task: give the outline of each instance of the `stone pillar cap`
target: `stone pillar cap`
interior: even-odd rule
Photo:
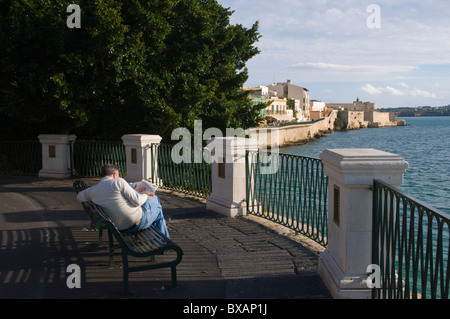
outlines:
[[[407,169],[409,165],[400,155],[374,149],[366,148],[359,148],[357,149],[326,149],[320,154],[320,158],[331,165],[339,168],[342,170],[350,169],[354,170],[363,169],[361,170],[372,169]]]
[[[323,161],[325,173],[330,177],[346,185],[352,185],[372,184],[374,179],[380,179],[395,186],[401,185],[403,181],[403,175],[409,164],[399,155],[386,152],[374,149],[326,149],[321,153],[320,157]]]
[[[147,145],[150,144],[158,144],[162,141],[162,137],[158,135],[140,134],[128,134],[123,136],[122,137],[123,143],[128,146],[142,147]]]
[[[40,134],[38,137],[41,143],[44,142],[56,143],[61,142],[59,143],[64,143],[68,141],[72,141],[76,140],[77,136],[73,135],[57,134]]]

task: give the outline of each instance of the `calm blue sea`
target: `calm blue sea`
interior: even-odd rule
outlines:
[[[404,184],[399,188],[405,193],[432,208],[438,209],[448,217],[450,217],[450,117],[406,117],[401,119],[405,120],[408,126],[400,127],[372,128],[348,131],[342,131],[331,133],[304,145],[282,148],[279,152],[305,156],[318,157],[323,150],[329,148],[373,148],[401,155],[410,164],[404,176]]]

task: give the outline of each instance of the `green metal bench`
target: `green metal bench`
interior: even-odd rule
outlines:
[[[176,266],[181,262],[183,253],[182,249],[153,226],[141,231],[135,232],[121,232],[108,217],[102,208],[92,202],[81,202],[82,205],[89,218],[91,224],[90,228],[99,231],[99,241],[102,242],[102,230],[108,229],[109,247],[109,263],[111,267],[114,265],[114,249],[122,249],[123,273],[123,290],[126,295],[128,291],[128,274],[132,272],[171,267],[171,280],[172,288],[176,288],[177,284],[176,271]],[[130,267],[128,264],[128,256],[141,257],[151,257],[150,263],[146,265]],[[177,254],[174,260],[157,263],[155,261],[155,256],[164,254],[168,251],[173,251]],[[83,181],[77,180],[73,185],[77,194],[88,187]],[[116,240],[116,245],[114,242],[114,237]]]

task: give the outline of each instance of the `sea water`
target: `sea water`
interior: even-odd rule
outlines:
[[[398,118],[406,121],[407,126],[401,126],[378,128],[370,128],[355,130],[333,132],[306,144],[281,148],[280,153],[293,154],[318,158],[323,149],[344,148],[372,148],[400,155],[409,163],[409,167],[405,172],[403,185],[398,188],[411,197],[415,198],[430,208],[439,210],[445,217],[450,218],[450,117],[412,117]]]

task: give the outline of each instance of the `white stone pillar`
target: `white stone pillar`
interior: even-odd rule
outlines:
[[[217,212],[229,217],[234,217],[242,215],[246,213],[246,171],[245,158],[247,150],[254,151],[258,150],[257,140],[239,137],[222,137],[213,139],[206,147],[210,150],[213,161],[212,164],[212,194],[207,198],[206,205],[207,209]]]
[[[152,168],[150,146],[152,144],[159,144],[162,138],[158,135],[134,134],[123,135],[122,138],[126,151],[126,165],[127,169],[125,179],[130,182],[133,182],[151,178]],[[157,167],[155,167],[155,172],[157,172]]]
[[[71,176],[70,154],[70,143],[76,140],[76,135],[44,134],[38,135],[38,137],[42,146],[42,168],[39,172],[38,177],[63,178],[67,178]]]
[[[403,181],[403,175],[409,164],[401,156],[373,149],[326,149],[320,156],[323,162],[325,172],[329,179],[328,198],[328,247],[321,255],[319,259],[319,273],[334,298],[350,298],[354,299],[371,298],[371,290],[367,285],[367,268],[372,262],[372,192],[369,188],[373,183],[373,179],[380,179],[394,186],[400,186]]]

